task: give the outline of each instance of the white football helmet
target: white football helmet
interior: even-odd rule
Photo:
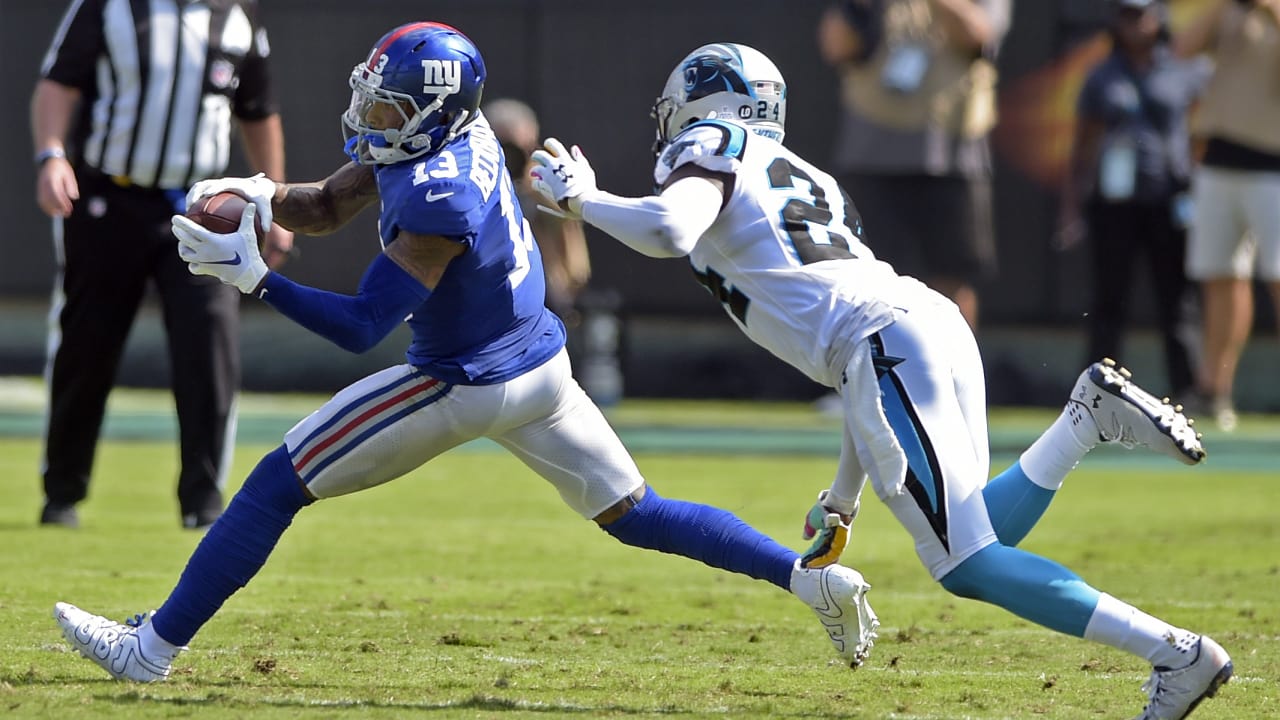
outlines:
[[[651,112],[657,123],[657,138],[654,149],[657,154],[686,126],[696,121],[711,118],[731,120],[745,124],[757,134],[781,141],[783,137],[786,111],[786,85],[781,73],[768,57],[751,47],[735,43],[716,43],[703,46],[688,54],[673,70]]]

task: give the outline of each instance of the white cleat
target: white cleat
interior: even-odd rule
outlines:
[[[843,566],[834,564],[819,568],[802,568],[797,560],[792,572],[790,590],[817,613],[840,657],[852,668],[857,668],[866,660],[877,636],[879,621],[865,596],[870,587],[859,572]]]
[[[1199,464],[1206,456],[1199,434],[1193,427],[1194,422],[1181,413],[1181,406],[1171,405],[1168,399],[1158,399],[1131,381],[1129,371],[1107,358],[1090,366],[1079,377],[1069,403],[1070,412],[1084,411],[1094,420],[1101,442],[1115,442],[1131,449],[1136,446],[1145,446],[1170,456],[1187,465]]]
[[[1221,686],[1229,681],[1233,673],[1233,664],[1227,652],[1211,638],[1201,636],[1197,643],[1195,659],[1185,667],[1177,669],[1156,667],[1142,689],[1148,693],[1149,701],[1141,714],[1133,720],[1178,720],[1186,717],[1207,697],[1213,697]]]
[[[138,632],[141,625],[150,621],[150,613],[138,616],[135,624],[121,624],[101,616],[91,614],[73,605],[60,602],[55,604],[53,615],[67,641],[83,656],[96,663],[116,679],[137,682],[155,682],[164,680],[170,675],[172,658],[147,658],[142,655]]]

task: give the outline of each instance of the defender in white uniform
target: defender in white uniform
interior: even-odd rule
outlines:
[[[756,50],[732,43],[699,47],[675,68],[653,110],[658,127],[657,195],[629,199],[601,191],[582,151],[550,138],[535,155],[534,184],[566,216],[581,217],[646,256],[689,258],[699,279],[751,339],[842,396],[845,415],[844,441],[836,477],[806,518],[805,536],[815,541],[802,562],[813,567],[835,562],[843,551],[866,479],[914,539],[917,553],[933,577],[953,594],[990,602],[1050,629],[1096,641],[1137,654],[1154,665],[1142,718],[1183,718],[1232,675],[1229,655],[1210,638],[1170,625],[1086,584],[1068,568],[1015,547],[1038,520],[1073,466],[1099,441],[1149,446],[1190,465],[1205,457],[1198,436],[1178,409],[1147,394],[1111,361],[1096,363],[1081,374],[1061,416],[1014,465],[988,482],[989,462],[983,368],[975,339],[953,302],[878,260],[862,242],[863,230],[856,208],[831,177],[782,146],[787,88],[775,65]]]

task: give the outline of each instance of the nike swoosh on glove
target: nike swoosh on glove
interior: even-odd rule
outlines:
[[[254,226],[256,219],[256,205],[247,204],[237,231],[224,234],[215,232],[196,223],[183,215],[174,215],[171,220],[173,233],[178,240],[178,253],[181,259],[187,262],[189,271],[195,275],[206,275],[218,278],[223,283],[237,287],[243,294],[253,294],[261,284],[269,269],[259,254],[257,232]]]

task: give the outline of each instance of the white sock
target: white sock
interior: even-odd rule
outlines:
[[[170,661],[177,655],[181,648],[165,640],[157,634],[151,622],[145,622],[138,629],[139,644],[142,655],[152,661]]]
[[[1107,594],[1102,592],[1095,610],[1088,623],[1084,634],[1085,638],[1138,655],[1157,667],[1178,668],[1184,667],[1194,659],[1191,654],[1200,635],[1173,626]]]
[[[1046,431],[1021,455],[1020,464],[1024,472],[1033,483],[1052,491],[1060,489],[1067,475],[1100,440],[1096,426],[1091,416],[1075,402],[1069,402],[1062,412]]]

